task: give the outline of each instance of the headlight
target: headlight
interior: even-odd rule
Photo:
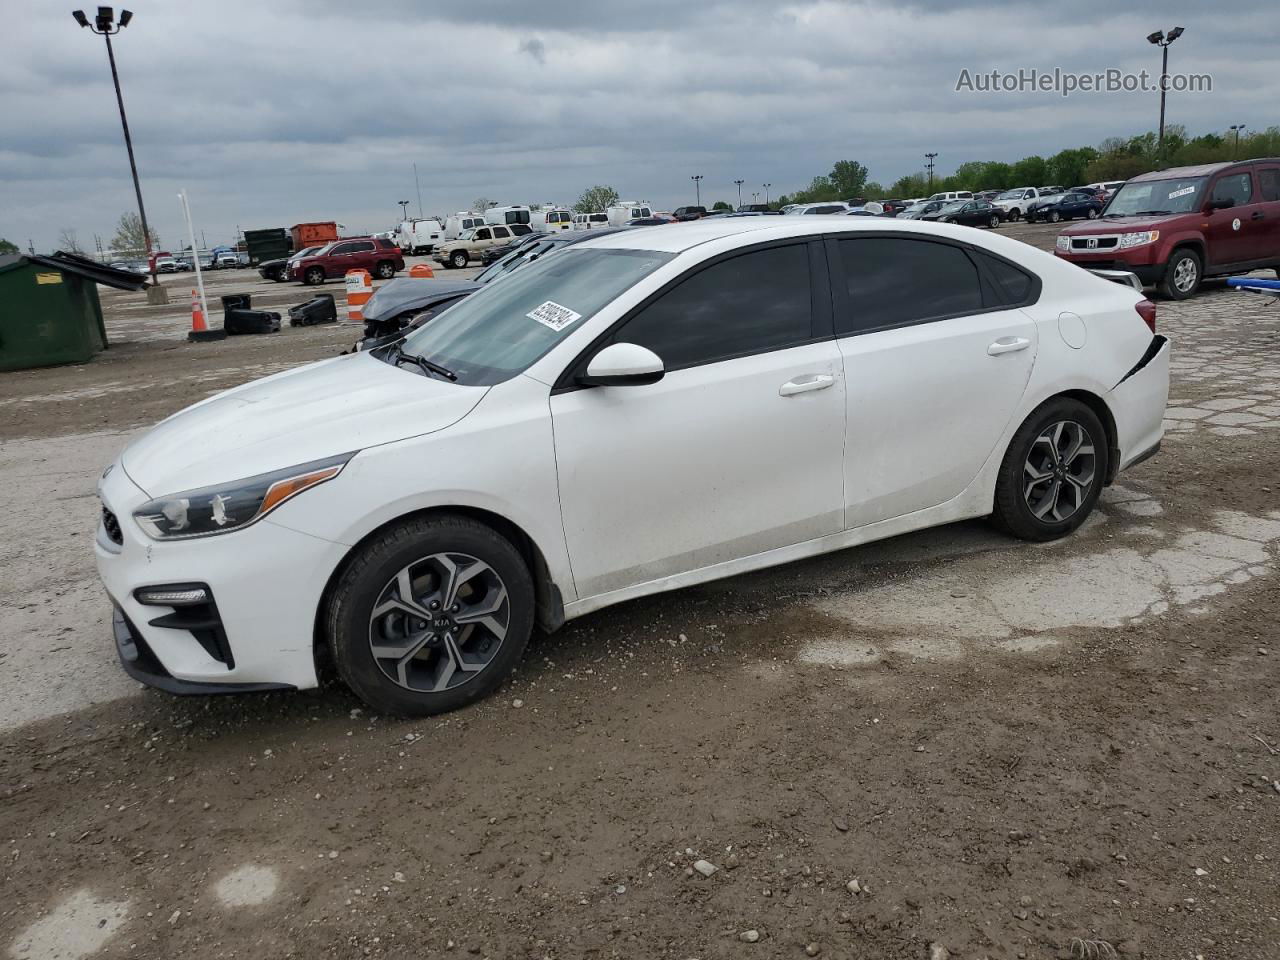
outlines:
[[[1070,249],[1070,237],[1061,234],[1056,240],[1056,250],[1066,251]]]
[[[258,520],[292,497],[338,475],[349,460],[355,455],[354,451],[339,456],[296,466],[231,483],[158,498],[138,508],[132,516],[149,537],[158,540],[176,540],[214,535],[242,528]]]
[[[1142,245],[1156,241],[1159,237],[1159,231],[1144,231],[1131,233],[1121,234],[1119,240],[1118,246],[1121,248],[1128,248]]]

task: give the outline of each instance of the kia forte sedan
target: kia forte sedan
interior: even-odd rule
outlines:
[[[114,610],[115,639],[124,668],[140,681],[180,694],[315,687],[317,653],[326,649],[344,681],[375,710],[411,716],[454,709],[493,690],[516,664],[535,625],[547,631],[607,605],[967,518],[988,517],[1013,536],[1044,542],[1077,529],[1116,474],[1158,450],[1168,386],[1169,344],[1155,333],[1155,309],[1138,293],[1008,238],[950,225],[854,218],[763,217],[701,221],[673,229],[638,229],[586,241],[491,283],[393,344],[280,373],[203,400],[133,441],[101,477],[96,559]]]

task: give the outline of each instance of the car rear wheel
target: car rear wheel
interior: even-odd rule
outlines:
[[[1028,416],[1011,441],[998,474],[993,517],[998,526],[1022,540],[1045,541],[1061,538],[1078,528],[1087,518],[1096,503],[1107,474],[1109,450],[1105,431],[1096,414],[1085,404],[1069,397],[1057,397],[1045,402]]]
[[[468,262],[468,255],[465,251],[459,250],[453,252],[449,258],[450,265],[456,268],[462,268],[466,266]]]
[[[376,266],[376,275],[382,279],[390,279],[394,277],[396,272],[394,264],[389,261],[380,261]]]
[[[323,283],[325,279],[325,273],[322,267],[311,267],[306,270],[304,276],[304,281],[306,285],[319,285]]]
[[[515,546],[488,526],[464,517],[443,516],[405,521],[394,526],[361,547],[332,590],[324,619],[339,675],[363,701],[379,712],[408,716],[430,715],[457,709],[495,690],[519,661],[533,627],[534,591],[528,568]]]
[[[1164,274],[1159,284],[1161,294],[1171,299],[1180,300],[1186,299],[1195,294],[1199,287],[1202,277],[1202,269],[1199,255],[1190,248],[1177,249],[1167,263]]]

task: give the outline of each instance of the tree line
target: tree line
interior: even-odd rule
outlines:
[[[1121,180],[1168,167],[1213,163],[1253,157],[1280,156],[1280,125],[1240,136],[1238,142],[1233,134],[1209,133],[1190,138],[1182,125],[1167,125],[1162,149],[1157,134],[1151,131],[1128,138],[1109,137],[1098,145],[1064,149],[1049,157],[1032,155],[1011,163],[999,161],[970,161],[959,166],[953,174],[933,177],[932,186],[924,173],[913,173],[899,178],[887,187],[868,178],[868,169],[858,161],[838,161],[828,175],[814,177],[808,187],[777,199],[775,206],[863,197],[870,199],[916,197],[942,191],[996,189],[1054,184],[1069,187],[1095,182]]]

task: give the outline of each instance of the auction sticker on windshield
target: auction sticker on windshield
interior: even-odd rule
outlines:
[[[530,318],[557,332],[580,319],[582,315],[564,306],[551,301],[546,301],[525,315]]]
[[[1172,192],[1168,195],[1168,199],[1174,199],[1183,196],[1193,194],[1196,192],[1196,186],[1192,185]]]

